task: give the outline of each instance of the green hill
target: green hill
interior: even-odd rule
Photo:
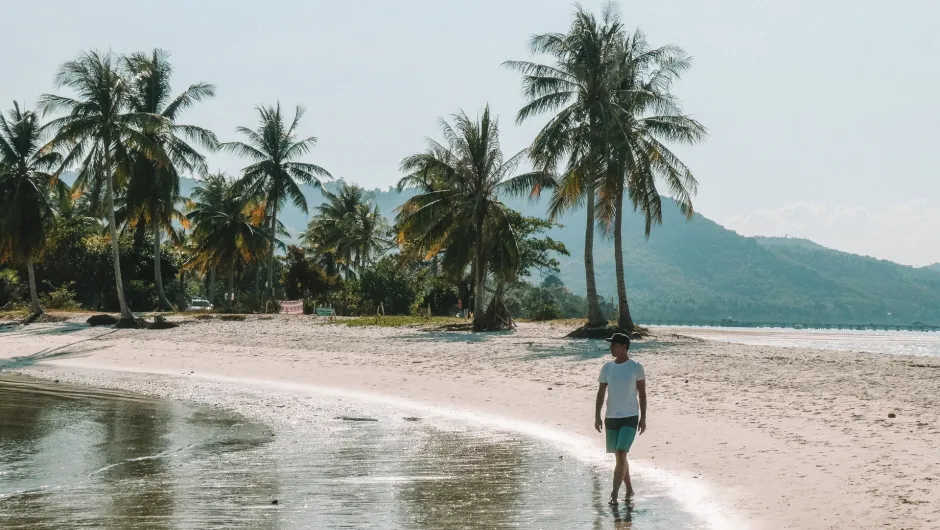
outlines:
[[[715,321],[728,317],[741,321],[856,323],[940,323],[940,264],[918,268],[832,250],[805,239],[744,237],[700,215],[686,222],[670,199],[664,204],[663,225],[654,227],[650,240],[644,238],[642,217],[632,212],[625,216],[624,253],[627,287],[635,317],[640,321],[678,320]],[[560,277],[574,293],[585,293],[583,266],[584,212],[576,211],[559,220],[564,225],[549,232],[551,236],[565,243],[572,255],[562,260]],[[605,298],[616,297],[613,244],[600,233],[594,242],[598,290]],[[393,189],[375,190],[375,200],[384,215],[393,219],[395,209],[414,192],[400,194]],[[278,215],[294,236],[306,226],[308,216],[290,205]],[[530,216],[545,216],[545,204],[521,199],[507,201],[510,206]],[[322,202],[322,193],[309,187],[305,189],[310,209]],[[195,181],[184,181],[184,195],[192,189]]]
[[[655,227],[649,241],[644,237],[642,216],[632,212],[624,218],[624,255],[628,292],[636,318],[641,321],[668,320],[716,321],[729,316],[741,321],[757,321],[909,324],[916,321],[940,324],[940,274],[935,270],[921,269],[833,250],[804,239],[743,237],[700,215],[686,222],[670,199],[664,206],[664,225]],[[584,225],[583,212],[577,210],[559,221],[564,225],[549,232],[551,236],[565,243],[572,255],[563,259],[560,277],[575,293],[584,293],[583,251]],[[604,297],[616,297],[613,244],[600,233],[594,242],[598,290]],[[376,199],[384,214],[389,216],[406,199],[393,190],[376,190]],[[545,204],[520,199],[506,201],[510,206],[529,216],[545,216]],[[304,217],[295,211],[283,217],[290,227],[303,227]],[[318,191],[309,192],[310,204],[320,203]]]

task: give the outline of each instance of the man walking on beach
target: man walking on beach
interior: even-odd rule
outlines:
[[[627,335],[618,333],[607,339],[614,359],[603,366],[599,378],[599,386],[596,399],[596,411],[595,428],[599,433],[604,426],[606,431],[606,452],[615,454],[616,459],[610,505],[618,505],[617,497],[622,482],[626,487],[625,503],[634,495],[630,477],[627,456],[637,433],[642,434],[646,429],[646,408],[645,375],[643,365],[629,358],[630,339]],[[607,407],[605,420],[601,420],[601,411],[603,404],[607,393]]]

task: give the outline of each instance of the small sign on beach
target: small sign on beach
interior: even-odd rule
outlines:
[[[280,314],[294,314],[299,315],[303,314],[303,300],[285,300],[279,302],[281,310],[280,309]]]
[[[322,307],[318,307],[315,312],[316,316],[334,316],[334,311],[332,308]]]

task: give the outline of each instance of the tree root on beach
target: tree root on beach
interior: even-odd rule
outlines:
[[[120,318],[114,325],[115,329],[138,329],[147,327],[147,323],[143,319],[133,318]]]
[[[515,329],[516,325],[508,309],[500,297],[494,297],[484,315],[483,327],[483,331],[502,331]]]

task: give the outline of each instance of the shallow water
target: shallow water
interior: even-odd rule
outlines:
[[[726,328],[683,326],[657,326],[658,329],[668,330],[699,338],[744,344],[822,349],[844,351],[867,352],[902,355],[940,356],[940,332],[900,331],[791,329],[787,328]]]
[[[543,441],[441,417],[412,417],[400,410],[321,396],[293,396],[294,406],[256,396],[257,407],[270,409],[271,427],[224,410],[11,377],[0,377],[0,521],[3,528],[330,528],[627,528],[664,529],[702,527],[656,484],[637,483],[640,494],[633,509],[613,511],[604,502],[609,486],[608,471],[584,464]],[[198,390],[203,398],[215,391],[222,402],[225,390],[209,384]]]

